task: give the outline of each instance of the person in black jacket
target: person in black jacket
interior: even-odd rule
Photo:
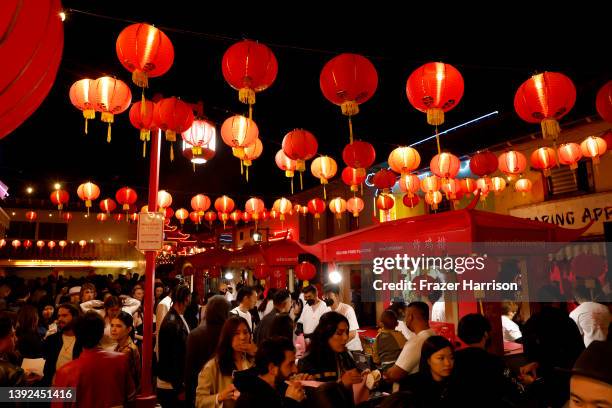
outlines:
[[[187,342],[185,372],[186,403],[188,407],[193,406],[195,401],[195,392],[198,380],[198,375],[207,361],[211,358],[214,353],[218,343],[223,325],[228,318],[231,305],[222,295],[215,295],[208,300],[203,322],[188,335]]]
[[[51,384],[56,371],[59,368],[64,364],[77,358],[80,354],[82,350],[82,346],[74,331],[75,325],[79,316],[79,309],[75,306],[69,303],[65,303],[58,307],[58,318],[57,320],[58,332],[47,337],[43,343],[43,356],[45,360],[43,384],[47,385]]]
[[[190,330],[183,316],[184,312],[191,300],[190,289],[185,285],[177,285],[172,293],[172,307],[166,315],[160,327],[159,336],[159,354],[157,388],[158,400],[162,407],[182,407],[184,402],[184,387],[186,344]]]
[[[236,374],[234,380],[235,387],[241,392],[236,404],[236,408],[264,407],[270,408],[297,407],[307,396],[299,380],[310,379],[307,375],[297,375],[297,368],[295,364],[295,349],[290,339],[282,337],[274,337],[264,340],[260,345],[255,356],[255,367]]]
[[[17,345],[17,349],[22,357],[34,359],[42,357],[42,339],[38,331],[38,310],[32,305],[27,304],[22,306],[17,315],[17,325],[16,332],[18,340]]]
[[[284,289],[282,290],[276,291],[273,297],[273,303],[274,307],[272,311],[263,317],[259,325],[257,325],[254,334],[254,343],[259,344],[270,336],[270,330],[275,317],[280,313],[288,313],[291,308],[291,298],[289,292]]]

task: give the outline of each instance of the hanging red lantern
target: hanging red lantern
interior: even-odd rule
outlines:
[[[229,216],[230,220],[232,220],[237,226],[238,222],[242,220],[242,211],[237,209],[233,211],[232,211]]]
[[[135,190],[129,187],[123,187],[117,191],[115,197],[117,201],[122,207],[123,211],[130,211],[130,206],[135,204],[138,198],[138,196]]]
[[[316,267],[311,262],[304,261],[295,266],[295,274],[298,279],[304,281],[309,281],[315,278],[317,271]]]
[[[299,211],[301,215],[305,216],[309,213],[308,206],[306,205],[302,206],[301,205],[300,211]]]
[[[521,192],[523,197],[524,197],[526,193],[530,192],[532,188],[532,182],[528,179],[522,178],[516,181],[514,186],[516,191]]]
[[[189,219],[195,224],[201,224],[201,221],[202,217],[199,213],[198,211],[192,211],[189,215]]]
[[[16,249],[20,247],[21,245],[21,241],[19,240],[13,240],[12,242],[12,246]]]
[[[241,216],[241,220],[245,223],[249,223],[252,219],[252,215],[251,214],[246,212],[242,212]]]
[[[296,161],[291,159],[286,156],[282,149],[276,153],[275,158],[276,165],[283,171],[285,172],[285,177],[291,178],[291,192],[293,195],[293,181],[294,173],[296,169],[297,163]]]
[[[357,218],[358,217],[359,217],[360,212],[365,208],[365,204],[363,200],[361,198],[357,197],[352,197],[348,199],[346,203],[346,207],[347,211],[352,213],[353,217]]]
[[[83,240],[80,240],[79,243],[78,243],[81,248],[83,248],[87,245],[87,241]]]
[[[585,157],[591,158],[593,163],[596,165],[600,162],[599,157],[606,153],[608,147],[606,142],[603,138],[595,136],[589,136],[580,145],[582,153]]]
[[[583,156],[580,145],[576,143],[564,143],[559,146],[557,150],[558,158],[560,163],[569,166],[571,170],[576,170],[578,166],[578,162]]]
[[[63,250],[67,245],[67,241],[63,240],[60,240],[58,243],[59,247]]]
[[[378,76],[374,65],[366,58],[358,54],[344,53],[333,58],[325,64],[320,75],[320,87],[323,94],[329,101],[341,107],[342,114],[349,117],[349,125],[350,143],[353,143],[353,134],[351,117],[359,113],[359,105],[369,100],[375,93],[378,83]]]
[[[461,189],[464,193],[468,194],[473,193],[478,187],[475,179],[470,178],[465,178],[461,180]]]
[[[341,177],[343,182],[350,187],[351,192],[357,192],[360,186],[366,180],[366,175],[362,173],[358,169],[350,167],[346,167],[342,172]]]
[[[253,220],[257,221],[260,217],[260,215],[265,209],[265,205],[262,199],[253,197],[247,200],[245,204],[245,212],[252,216]]]
[[[476,180],[477,189],[480,191],[480,197],[481,201],[485,201],[487,196],[489,192],[492,188],[492,182],[490,178],[485,176]]]
[[[347,206],[347,201],[341,198],[342,197],[338,197],[333,199],[329,201],[329,207],[330,211],[334,214],[337,219],[341,219],[342,217],[342,213],[346,212]]]
[[[241,173],[242,171],[242,158],[244,155],[244,149],[257,141],[259,133],[257,126],[253,120],[244,116],[238,115],[234,115],[223,122],[221,129],[221,136],[224,143],[232,148],[233,155],[241,160]]]
[[[209,222],[209,225],[212,226],[212,222],[216,220],[217,218],[217,214],[213,211],[207,211],[204,215],[204,219]]]
[[[376,202],[376,206],[379,210],[384,211],[388,211],[392,209],[395,203],[395,202],[392,196],[388,194],[381,194],[377,197]]]
[[[125,219],[125,215],[121,213],[117,213],[113,215],[114,220],[117,222],[123,222]]]
[[[309,131],[302,129],[294,129],[285,135],[282,142],[282,149],[285,155],[290,159],[296,161],[296,169],[300,174],[300,182],[301,188],[303,188],[302,179],[302,173],[306,170],[305,161],[309,160],[317,154],[318,147],[318,143],[314,135]]]
[[[445,182],[449,179],[454,179],[459,172],[460,168],[460,161],[458,157],[450,153],[443,152],[438,154],[433,157],[430,163],[430,169],[433,174],[441,178]]]
[[[190,105],[175,97],[171,97],[162,99],[155,104],[154,115],[154,125],[165,132],[165,140],[170,142],[170,160],[173,161],[174,157],[174,153],[173,144],[176,140],[176,133],[181,134],[186,131],[192,126],[194,119],[193,111]]]
[[[95,80],[90,90],[91,93],[89,98],[94,104],[94,109],[101,113],[101,121],[108,124],[107,141],[109,144],[111,140],[111,125],[114,121],[114,115],[122,113],[130,107],[132,96],[131,92],[127,84],[120,80],[108,76],[104,76]]]
[[[38,240],[36,244],[36,245],[41,251],[46,245],[46,243],[42,240]]]
[[[59,189],[54,191],[50,194],[50,199],[53,204],[57,206],[60,211],[63,209],[64,204],[67,204],[69,200],[69,194],[68,192],[64,190]]]
[[[612,123],[612,80],[606,83],[598,92],[596,98],[596,107],[597,111],[602,118],[608,123]],[[610,145],[608,148],[612,148]]]
[[[55,249],[56,244],[55,241],[49,241],[47,244],[48,247],[51,251],[54,247]]]
[[[325,185],[328,184],[329,179],[333,178],[336,174],[337,170],[337,165],[334,159],[328,156],[320,156],[313,160],[311,164],[311,172],[315,177],[320,179],[321,184],[323,185],[324,197],[326,200],[326,190]]]
[[[514,176],[518,176],[523,173],[527,165],[527,160],[524,154],[518,151],[514,150],[510,150],[501,154],[498,158],[498,166],[500,171],[508,176],[509,180]]]
[[[62,214],[62,219],[67,222],[70,222],[73,218],[73,217],[72,213],[68,212],[66,212]]]
[[[285,217],[285,215],[289,214],[292,210],[292,205],[291,201],[283,197],[281,198],[276,200],[273,205],[273,211],[277,212],[281,221],[284,221]]]
[[[438,209],[438,205],[442,200],[442,194],[438,191],[434,191],[426,193],[425,197],[425,201],[434,211]]]
[[[421,181],[421,188],[423,192],[427,193],[436,191],[440,190],[441,185],[441,181],[436,175],[432,176],[424,177]]]
[[[556,155],[555,151],[551,148],[547,147],[542,147],[535,150],[532,154],[530,160],[533,167],[543,172],[544,176],[548,177],[551,173],[550,169],[556,165]]]
[[[182,133],[182,138],[186,143],[190,145],[194,156],[202,155],[204,148],[206,148],[212,139],[216,138],[216,129],[213,123],[206,120],[196,118],[193,122],[190,128]]]
[[[269,212],[265,207],[259,214],[259,219],[263,221],[264,221],[270,218],[270,214]]]
[[[108,220],[108,215],[104,213],[98,213],[96,217],[98,222],[104,222]]]
[[[155,103],[147,100],[135,102],[130,109],[129,114],[131,125],[140,130],[140,139],[143,143],[143,157],[146,157],[146,145],[147,141],[150,141],[150,134],[155,125],[154,119],[155,107]]]
[[[172,202],[172,197],[167,191],[163,190],[159,190],[157,196],[157,203],[159,210],[163,210],[171,206]]]
[[[254,278],[259,280],[263,280],[267,279],[270,273],[270,268],[264,264],[258,264],[260,265],[256,265],[253,271],[253,276]]]
[[[411,147],[406,146],[402,147],[398,147],[391,152],[388,158],[389,167],[398,174],[405,175],[419,168],[421,160],[420,156],[417,150]]]
[[[186,209],[182,208],[181,208],[177,210],[174,215],[179,221],[182,226],[187,218],[189,218],[189,213]]]
[[[211,202],[210,198],[208,196],[201,194],[196,194],[191,200],[191,206],[193,210],[197,212],[201,216],[203,216],[205,212],[206,211],[210,208]]]
[[[442,182],[441,187],[442,191],[446,194],[447,199],[453,200],[458,200],[462,193],[462,189],[460,180],[455,179],[449,179],[445,182]]]
[[[420,190],[420,180],[417,175],[411,174],[406,174],[401,176],[399,182],[400,190],[407,193],[406,196],[411,197]]]
[[[376,157],[375,149],[370,143],[363,141],[357,140],[352,143],[346,145],[343,150],[342,157],[347,166],[357,169],[359,173],[365,176],[366,170],[374,164]]]
[[[167,219],[171,219],[174,214],[174,210],[172,208],[168,207],[167,208],[163,208],[161,212],[164,214],[164,218]]]
[[[225,53],[222,60],[222,73],[227,83],[235,89],[239,91],[238,97],[241,102],[249,105],[249,117],[252,117],[252,106],[256,101],[256,93],[264,90],[271,86],[276,78],[278,70],[278,66],[277,61],[273,53],[266,45],[250,40],[244,40],[232,45]]]
[[[95,82],[90,79],[82,79],[75,82],[71,87],[69,93],[69,97],[71,102],[77,109],[81,110],[85,119],[85,134],[88,134],[88,119],[95,119],[95,106],[93,100],[90,99],[90,90]],[[93,96],[92,92],[91,96]]]
[[[498,159],[493,152],[486,151],[478,152],[470,158],[469,166],[472,173],[480,177],[484,177],[493,173],[497,170],[498,166]]]
[[[29,211],[25,213],[25,217],[28,221],[32,222],[36,220],[37,218],[37,213],[34,211]]]
[[[385,192],[391,189],[395,184],[397,175],[393,172],[389,170],[385,169],[381,169],[373,175],[372,179],[372,183],[376,186],[376,188]]]
[[[404,195],[402,200],[404,205],[409,208],[414,208],[418,204],[420,200],[418,196],[416,195],[409,196],[407,193],[406,195]]]
[[[263,151],[263,145],[260,139],[258,138],[251,144],[245,147],[241,156],[236,156],[243,161],[242,162],[246,169],[245,171],[246,175],[246,180],[248,183],[249,168],[252,164],[252,161],[260,157]]]
[[[117,205],[116,205],[115,201],[109,198],[108,198],[101,200],[99,204],[100,209],[107,214],[109,214],[116,209]]]
[[[576,90],[574,85],[570,78],[560,73],[554,72],[546,72],[534,75],[520,86],[515,94],[514,103],[515,110],[520,118],[529,123],[541,123],[543,138],[548,139],[556,140],[560,133],[560,129],[558,121],[570,111],[574,105],[576,98]]]
[[[32,247],[33,245],[33,244],[31,240],[25,240],[23,243],[24,248],[28,249]]]
[[[492,178],[491,179],[491,189],[494,193],[495,195],[499,195],[506,187],[506,180],[501,177],[494,177]]]
[[[317,219],[317,228],[320,228],[319,221],[322,213],[324,213],[326,208],[325,201],[319,198],[315,198],[310,200],[309,200],[307,204],[308,211],[312,214],[313,214],[314,218]]]
[[[92,205],[92,201],[98,198],[100,194],[100,190],[98,186],[91,182],[87,182],[79,186],[77,190],[77,194],[81,200],[85,201],[85,205],[87,209],[89,215],[89,209]]]
[[[228,214],[232,212],[235,206],[234,201],[229,197],[225,195],[216,199],[214,205],[215,209],[219,212],[224,213],[228,213]]]

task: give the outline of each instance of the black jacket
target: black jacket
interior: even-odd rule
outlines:
[[[45,358],[44,377],[42,383],[46,385],[50,385],[56,370],[57,359],[58,359],[61,349],[63,345],[62,332],[57,332],[47,337],[43,343],[43,357]],[[72,360],[77,359],[82,350],[82,346],[77,336],[73,350]]]
[[[184,383],[185,368],[186,348],[187,338],[189,333],[186,326],[178,312],[172,307],[165,317],[161,325],[159,333],[159,360],[157,368],[158,377],[162,380],[171,383],[175,391],[179,392],[183,389]]]
[[[24,370],[8,361],[0,359],[0,387],[13,387],[22,385],[24,378]]]
[[[234,384],[240,392],[240,396],[236,403],[235,408],[254,408],[258,407],[273,408],[292,408],[301,406],[299,402],[290,398],[284,397],[287,387],[285,383],[279,384],[279,389],[274,389],[267,383],[258,377],[255,369],[250,369],[235,374]]]
[[[273,310],[265,316],[263,318],[260,323],[256,327],[254,334],[254,342],[259,345],[262,341],[269,337],[269,332],[275,317],[278,313],[277,309],[273,307]]]
[[[458,407],[457,401],[454,392],[453,381],[450,379],[440,382],[434,381],[430,375],[419,372],[408,376],[400,383],[400,391],[411,391],[423,407],[434,408]]]
[[[42,340],[38,332],[39,331],[25,331],[23,332],[19,331],[16,333],[18,339],[17,344],[17,348],[22,357],[27,358],[39,358],[43,357]]]

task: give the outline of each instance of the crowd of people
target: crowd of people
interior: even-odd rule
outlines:
[[[452,342],[436,333],[430,324],[436,302],[393,302],[379,317],[379,332],[370,347],[365,348],[359,335],[359,323],[353,306],[341,302],[339,286],[325,285],[321,292],[312,285],[295,292],[222,283],[215,292],[206,293],[202,300],[181,278],[155,282],[154,354],[142,356],[144,278],[133,274],[119,277],[93,275],[78,281],[52,277],[27,280],[13,276],[0,279],[0,386],[43,386],[76,387],[77,403],[52,403],[83,407],[131,406],[140,392],[142,358],[151,358],[158,405],[165,407],[223,408],[320,406],[329,407],[495,407],[612,407],[612,344],[609,337],[610,312],[606,306],[590,300],[588,291],[576,290],[576,307],[568,314],[567,305],[559,300],[545,303],[523,323],[518,318],[518,305],[510,301],[502,304],[502,329],[505,340],[522,343],[526,361],[514,371],[504,359],[488,351],[493,337],[490,320],[479,314],[464,315],[457,326],[458,341]],[[45,359],[41,370],[21,369],[24,360]]]

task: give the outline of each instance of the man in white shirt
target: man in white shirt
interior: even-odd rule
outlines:
[[[417,335],[406,343],[394,365],[385,372],[384,376],[388,381],[393,383],[399,381],[408,375],[418,372],[422,346],[426,339],[436,334],[429,326],[429,306],[423,302],[412,302],[407,306],[405,320],[407,327]]]
[[[230,311],[231,314],[234,314],[244,318],[248,322],[249,328],[252,334],[254,328],[253,325],[252,316],[250,310],[254,308],[257,301],[257,294],[254,288],[248,286],[244,286],[237,292],[237,300],[239,304],[238,306]]]
[[[308,338],[311,336],[318,324],[321,316],[325,313],[332,310],[318,297],[317,287],[310,285],[303,289],[305,304],[298,322],[303,325],[304,338]]]
[[[501,306],[501,310],[502,314],[501,318],[503,337],[503,341],[514,342],[522,337],[522,333],[517,323],[513,322],[513,318],[518,310],[518,305],[511,301],[504,301]]]
[[[354,308],[347,304],[340,302],[340,295],[339,297],[340,290],[337,285],[326,285],[324,289],[325,295],[325,303],[332,308],[331,310],[339,313],[346,317],[349,323],[349,339],[346,346],[349,351],[363,351],[363,349],[359,335],[357,331],[359,327]]]
[[[411,339],[416,335],[410,331],[406,325],[405,320],[405,312],[406,306],[403,300],[394,300],[392,304],[388,308],[388,310],[392,310],[397,316],[398,323],[395,329],[396,330],[401,332],[407,340]]]
[[[608,328],[611,320],[611,316],[608,308],[601,304],[590,301],[590,296],[588,290],[585,286],[577,286],[574,290],[575,299],[580,305],[568,315],[577,325],[584,341],[585,347],[588,347],[592,341],[597,340],[605,341],[608,334]]]

